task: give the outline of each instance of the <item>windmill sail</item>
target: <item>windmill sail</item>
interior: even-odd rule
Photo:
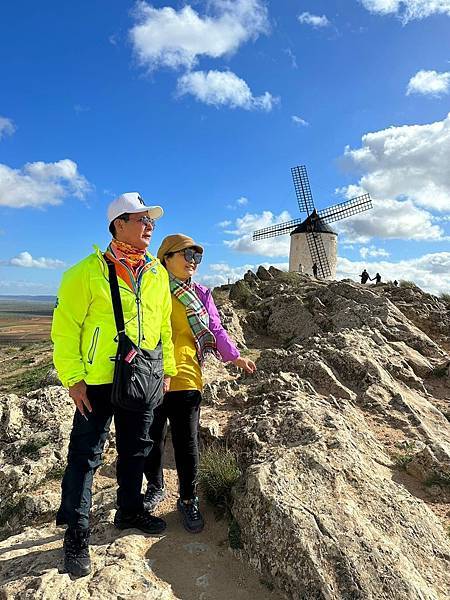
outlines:
[[[304,219],[296,219],[287,222],[271,226],[264,228],[258,230],[253,233],[253,241],[264,239],[277,236],[282,235],[288,232],[298,226]]]
[[[323,278],[330,277],[331,275],[331,271],[322,238],[320,234],[312,232],[306,234],[307,243],[311,255],[312,263],[316,263],[318,270],[318,275]]]
[[[304,165],[291,168],[292,175],[300,212],[307,212],[308,216],[314,209],[314,204],[311,191],[308,177],[306,167]]]
[[[309,272],[321,278],[327,278],[335,275],[336,261],[336,239],[337,233],[332,230],[328,223],[340,220],[360,213],[372,208],[372,201],[369,194],[362,195],[319,211],[315,209],[306,168],[303,164],[290,169],[300,212],[307,212],[307,217],[303,219],[296,219],[283,223],[259,229],[253,233],[253,240],[255,241],[290,233],[291,237],[289,264],[291,270],[297,270],[299,263],[306,267]]]
[[[372,208],[372,201],[369,194],[364,194],[347,201],[319,211],[318,212],[319,218],[326,222],[334,222],[354,215],[365,211]]]

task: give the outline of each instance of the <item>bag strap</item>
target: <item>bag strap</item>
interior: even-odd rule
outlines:
[[[104,256],[108,266],[109,276],[109,282],[114,313],[115,320],[117,331],[119,337],[125,333],[125,328],[124,319],[121,300],[120,295],[118,281],[116,271],[114,263],[105,255]]]

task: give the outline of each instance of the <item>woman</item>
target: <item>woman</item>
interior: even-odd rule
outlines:
[[[165,237],[156,255],[168,271],[172,296],[172,336],[178,374],[165,383],[167,391],[161,405],[155,409],[150,435],[154,443],[144,466],[148,485],[144,500],[144,507],[152,512],[165,496],[163,473],[163,457],[168,420],[170,424],[179,484],[179,497],[177,507],[181,514],[184,527],[191,533],[200,532],[204,526],[196,492],[196,480],[198,465],[198,429],[203,386],[201,367],[208,353],[212,353],[225,362],[231,362],[251,374],[256,370],[255,362],[242,357],[222,326],[218,312],[209,289],[191,281],[203,257],[203,248],[191,238],[182,234],[176,234]]]

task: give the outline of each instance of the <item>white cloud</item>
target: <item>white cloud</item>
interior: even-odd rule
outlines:
[[[373,203],[373,209],[331,225],[337,232],[344,235],[344,243],[350,242],[367,244],[372,238],[403,239],[421,241],[429,240],[438,241],[445,239],[443,229],[439,226],[433,224],[432,215],[427,211],[417,207],[409,200],[400,201],[389,199],[378,198]],[[360,195],[363,190],[354,186],[349,186],[347,193],[348,197],[354,197]]]
[[[384,249],[382,248],[378,248],[373,245],[369,247],[362,246],[359,250],[359,252],[362,258],[367,258],[368,256],[373,257],[389,257],[390,253]]]
[[[279,269],[287,271],[288,269],[288,263],[270,263],[248,264],[237,266],[231,266],[226,263],[214,263],[209,265],[210,272],[199,276],[196,279],[205,285],[212,287],[234,282],[243,278],[244,274],[249,270],[255,272],[260,264],[268,269],[271,265]]]
[[[285,52],[290,59],[292,68],[297,69],[298,67],[297,60],[295,55],[290,48],[287,48],[282,51]]]
[[[44,295],[56,294],[57,288],[57,284],[49,283],[35,282],[27,280],[0,280],[0,287],[1,291],[10,295],[26,295],[28,294],[37,295],[35,294]]]
[[[188,4],[178,11],[170,7],[156,8],[142,1],[137,2],[135,12],[137,23],[129,32],[139,62],[151,70],[164,66],[172,68],[184,67],[190,69],[195,66],[199,56],[216,58],[231,54],[237,50],[240,45],[268,31],[267,9],[260,0],[210,0],[207,4],[210,14],[200,15]]]
[[[65,266],[64,262],[58,259],[47,258],[43,257],[37,258],[33,258],[29,252],[25,251],[18,254],[18,256],[12,258],[4,263],[5,265],[10,266],[22,267],[29,268],[52,269],[60,268]]]
[[[362,146],[354,150],[347,147],[345,151],[344,160],[350,167],[355,168],[364,173],[359,182],[359,186],[370,193],[376,199],[381,199],[386,202],[393,199],[399,200],[408,199],[417,205],[439,211],[448,211],[450,204],[450,171],[449,167],[450,145],[450,112],[444,120],[424,125],[409,125],[394,127],[366,134],[362,138]],[[412,210],[412,205],[404,205],[405,210]]]
[[[369,262],[365,261],[352,261],[346,258],[338,257],[337,272],[337,279],[349,278],[359,282],[358,276],[365,267],[372,277],[377,272],[381,273],[382,281],[395,279],[413,281],[424,290],[436,294],[450,290],[450,252],[427,253],[420,257],[395,262],[383,260]],[[208,272],[198,277],[199,281],[209,286],[221,285],[241,279],[247,270],[257,271],[258,264],[246,264],[239,266],[231,266],[225,263],[210,264]],[[262,265],[267,268],[271,265],[282,270],[288,271],[288,263],[266,263]]]
[[[450,252],[441,252],[439,253],[430,253],[417,258],[402,260],[397,262],[385,261],[374,261],[369,263],[360,261],[351,261],[345,258],[338,257],[337,271],[337,278],[350,278],[358,281],[358,275],[365,267],[372,277],[377,271],[381,274],[383,281],[398,279],[398,281],[403,280],[413,281],[421,288],[431,293],[438,294],[445,291],[446,293],[450,288]]]
[[[304,12],[298,16],[299,23],[310,25],[315,28],[321,28],[326,27],[330,25],[330,21],[328,19],[325,15],[320,16],[312,14],[308,12]]]
[[[422,19],[435,14],[443,14],[450,15],[450,0],[360,0],[364,7],[371,12],[383,15],[395,15],[399,17],[404,24],[414,19]]]
[[[309,124],[307,121],[300,117],[295,115],[294,114],[291,118],[294,123],[300,126],[308,126]]]
[[[228,247],[237,252],[271,257],[288,256],[290,239],[287,234],[281,236],[255,241],[252,240],[252,235],[255,230],[281,223],[291,220],[289,213],[284,211],[277,216],[269,211],[265,211],[261,214],[252,214],[248,213],[235,221],[235,230],[225,232],[235,236],[234,240],[225,240],[224,244]]]
[[[218,227],[223,228],[229,227],[232,223],[233,222],[229,220],[225,220],[220,222],[217,224]]]
[[[433,70],[425,71],[427,70],[420,70],[409,81],[407,89],[407,95],[414,94],[420,94],[433,96],[437,97],[446,94],[450,91],[450,72],[439,73]]]
[[[77,164],[68,158],[54,163],[45,163],[41,161],[27,164],[21,169],[13,169],[4,164],[0,164],[0,205],[18,208],[29,206],[57,205],[61,203],[66,196],[72,195],[82,199],[90,189],[89,183],[78,171]]]
[[[75,104],[73,108],[74,108],[75,113],[78,115],[85,112],[89,112],[91,110],[89,106],[87,106],[79,104]]]
[[[200,101],[217,107],[222,106],[228,106],[231,108],[242,108],[248,110],[256,109],[268,112],[272,109],[277,99],[267,92],[260,96],[254,97],[246,82],[231,71],[219,71],[211,70],[207,72],[201,71],[189,72],[181,77],[178,81],[178,85],[177,90],[180,95],[190,94]]]
[[[233,202],[226,205],[226,208],[232,210],[236,210],[248,204],[248,198],[244,196],[242,196],[238,198]],[[232,222],[230,221],[226,221],[228,227]]]
[[[11,119],[4,117],[0,116],[0,140],[4,137],[12,135],[15,131],[16,129],[15,125]]]

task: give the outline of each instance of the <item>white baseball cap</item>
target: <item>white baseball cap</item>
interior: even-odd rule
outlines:
[[[163,209],[159,206],[146,206],[142,197],[138,192],[127,192],[117,198],[109,204],[107,212],[108,220],[109,224],[122,214],[127,213],[131,214],[143,212],[147,212],[149,217],[153,219],[159,219],[163,214]]]

